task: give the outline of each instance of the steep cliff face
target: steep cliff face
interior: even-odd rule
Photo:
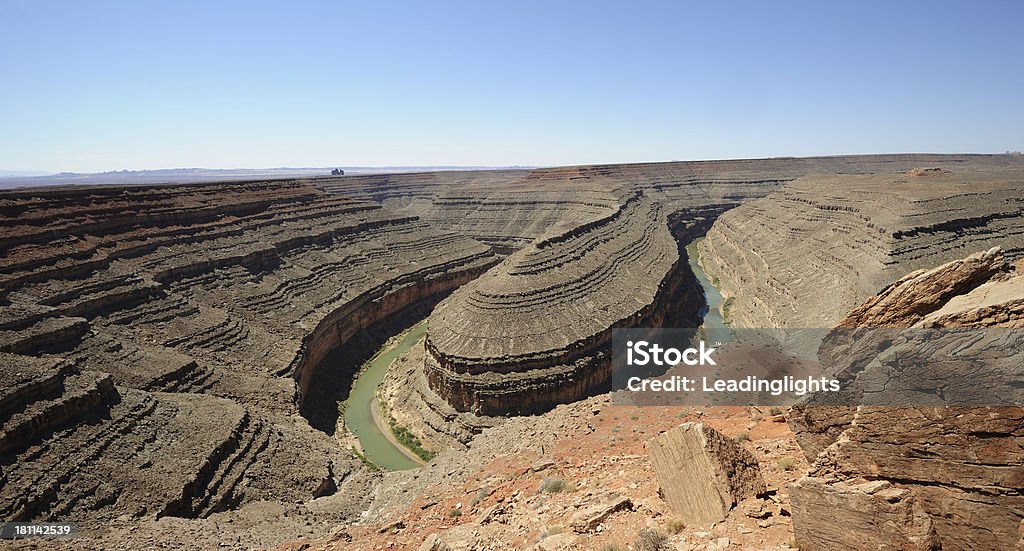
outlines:
[[[679,267],[681,258],[663,213],[640,195],[633,195],[603,218],[536,242],[478,280],[460,289],[436,308],[428,323],[426,374],[431,388],[457,410],[489,415],[534,413],[610,388],[610,349],[611,327],[660,326],[671,314],[679,325],[696,324],[701,298],[698,289],[683,280]]]
[[[15,191],[0,194],[0,352],[5,353],[5,378],[34,363],[34,357],[59,358],[64,361],[40,377],[48,383],[10,394],[0,457],[11,484],[6,485],[4,518],[84,519],[119,514],[202,516],[258,499],[304,499],[330,492],[359,466],[351,454],[295,416],[324,354],[360,331],[421,305],[422,311],[499,260],[487,246],[471,239],[435,230],[412,216],[391,213],[374,203],[327,194],[301,181],[196,185],[80,188]]]
[[[795,409],[789,421],[811,465],[810,473],[792,487],[795,537],[803,550],[886,546],[903,549],[1011,549],[1019,544],[1024,505],[1024,456],[1018,443],[1024,435],[1024,407],[951,407],[947,405],[868,406],[828,407],[810,402]],[[971,363],[983,358],[988,369],[995,369],[999,361],[1009,362],[1009,378],[998,392],[1000,398],[1012,398],[1018,385],[1024,340],[1017,331],[930,332],[926,342],[915,343],[913,334],[896,340],[889,331],[877,337],[863,328],[1024,328],[1024,272],[1012,269],[997,247],[932,269],[909,273],[851,312],[823,342],[820,355],[830,370],[853,388],[896,362],[907,364],[909,357],[925,348],[958,350],[951,360],[929,363],[914,376],[924,399],[934,387],[946,387],[937,398],[955,406],[963,385],[968,395],[998,379],[998,373],[977,374]],[[899,392],[899,382],[887,375],[886,391]],[[1000,339],[993,348],[978,346],[991,337]],[[955,371],[958,361],[965,362],[965,369]]]
[[[906,272],[947,262],[973,251],[1001,246],[1009,258],[1024,256],[1024,194],[1020,172],[945,172],[923,177],[913,175],[811,176],[794,181],[763,199],[751,201],[721,216],[703,241],[700,255],[708,273],[719,281],[724,295],[731,298],[729,316],[733,325],[752,327],[833,327],[848,311]]]
[[[479,282],[497,287],[517,281],[513,293],[526,297],[530,285],[542,288],[551,284],[547,271],[519,272],[516,265],[526,252],[554,237],[592,231],[610,212],[618,210],[623,198],[639,193],[662,210],[678,246],[704,234],[721,215],[745,201],[762,198],[808,172],[901,172],[922,162],[952,167],[967,164],[978,171],[999,170],[1003,161],[994,157],[892,156],[587,166],[488,173],[488,179],[453,173],[451,185],[441,185],[438,174],[390,175],[385,186],[380,178],[335,180],[321,185],[330,189],[383,200],[405,212],[415,213],[443,227],[475,236],[508,252],[529,244]],[[406,412],[408,417],[436,418],[434,425],[448,424],[465,441],[472,420],[458,412],[499,413],[540,411],[554,403],[594,391],[603,376],[588,380],[601,370],[584,362],[568,370],[567,365],[602,348],[574,333],[576,327],[588,327],[596,320],[607,329],[617,320],[605,320],[604,312],[587,314],[586,306],[579,308],[580,323],[551,322],[538,330],[536,340],[563,341],[552,345],[546,357],[512,354],[522,344],[515,339],[530,311],[528,299],[520,305],[510,298],[489,304],[498,291],[469,300],[471,286],[452,297],[462,302],[449,312],[450,322],[434,317],[427,346],[436,341],[463,342],[480,350],[452,364],[475,367],[441,368],[446,352],[434,346],[427,361],[429,385],[411,384],[413,389],[429,386],[429,390],[415,392],[416,412]],[[567,274],[588,262],[617,262],[614,256],[599,248],[584,254],[567,249],[558,270]],[[585,306],[604,293],[603,286],[574,291]],[[684,320],[694,303],[684,298],[671,313]],[[476,333],[451,332],[450,323],[470,325]],[[870,289],[883,284],[888,274],[871,275]],[[523,395],[535,381],[547,378],[553,382]],[[545,388],[566,387],[561,398]],[[553,351],[561,346],[570,347],[576,355]],[[510,396],[509,406],[498,405],[499,396]],[[540,370],[558,365],[563,366],[547,374]],[[631,293],[636,290],[623,288],[615,292]],[[553,383],[559,377],[565,378],[561,386]],[[480,418],[481,427],[492,423]],[[674,321],[677,326],[694,322]],[[641,291],[636,300],[646,301]]]

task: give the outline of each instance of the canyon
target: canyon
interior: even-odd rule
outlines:
[[[67,546],[207,548],[216,541],[244,549],[307,539],[325,547],[353,548],[403,532],[410,548],[466,523],[446,514],[467,499],[453,493],[484,473],[502,488],[458,510],[502,508],[517,522],[465,528],[530,546],[545,528],[528,519],[525,492],[536,480],[530,464],[557,455],[554,470],[620,487],[638,507],[623,515],[641,523],[665,514],[641,449],[656,430],[633,431],[619,450],[615,407],[608,403],[611,330],[621,327],[700,325],[705,297],[688,263],[687,245],[699,237],[701,263],[726,300],[722,313],[733,326],[764,328],[886,324],[919,323],[1002,325],[1016,323],[1015,289],[1009,266],[1024,255],[1024,161],[1013,155],[876,155],[393,174],[191,184],[27,188],[0,192],[0,369],[8,383],[0,400],[0,506],[5,520],[64,520],[94,527]],[[752,422],[754,455],[764,464],[790,457],[803,471],[775,468],[765,475],[777,501],[747,503],[787,509],[767,530],[771,544],[826,548],[842,535],[815,539],[837,487],[834,449],[839,435],[868,450],[881,438],[845,412],[814,418],[797,408],[787,417],[793,432],[766,412],[638,410],[635,415],[664,431],[685,420],[706,422],[735,437]],[[362,363],[392,335],[426,318],[426,337],[396,361],[377,395],[390,417],[438,455],[419,470],[383,473],[363,462],[341,419],[344,402]],[[992,498],[992,539],[952,535],[963,519],[939,520],[941,504],[961,497],[927,489],[951,483],[925,479],[907,484],[906,464],[893,461],[881,479],[910,487],[898,496],[914,519],[933,519],[920,540],[951,548],[1006,543],[1020,485],[1012,479],[984,482],[1020,464],[1013,454],[961,493],[995,485],[1007,500]],[[1000,266],[922,308],[919,297],[903,297],[873,310],[870,301],[903,276],[997,247]],[[873,469],[845,447],[844,485]],[[555,450],[580,437],[575,453],[607,454],[602,468]],[[595,545],[607,537],[586,530],[568,545]],[[1004,428],[972,430],[1013,438],[1020,429],[1009,420]],[[605,500],[604,490],[582,485],[588,500]],[[647,479],[630,489],[619,469]],[[567,520],[576,506],[554,498]],[[422,508],[440,490],[441,500]]]

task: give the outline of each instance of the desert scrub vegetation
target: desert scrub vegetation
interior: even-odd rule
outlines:
[[[437,454],[425,448],[419,438],[405,427],[397,425],[392,418],[389,424],[393,435],[400,444],[410,450],[418,457],[424,461],[430,461]]]
[[[554,477],[548,477],[543,480],[540,485],[539,490],[540,493],[556,493],[571,492],[576,490],[577,486],[573,483],[568,482],[560,478]]]
[[[728,325],[729,321],[729,313],[733,303],[734,297],[728,297],[723,303],[720,308],[721,314],[722,314],[723,322]]]
[[[739,434],[734,438],[738,442],[748,442],[750,441],[750,437],[749,433],[745,432]]]
[[[786,457],[778,460],[778,467],[785,471],[790,471],[794,470],[796,466],[796,461],[792,458]]]
[[[669,551],[670,547],[669,542],[669,538],[666,533],[650,528],[643,528],[638,534],[635,544],[636,551]]]

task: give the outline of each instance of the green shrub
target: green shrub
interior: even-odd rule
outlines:
[[[437,453],[426,449],[419,438],[405,427],[399,426],[391,419],[389,423],[392,432],[398,442],[411,451],[417,456],[424,461],[430,461]]]
[[[734,298],[735,297],[730,297],[724,301],[720,308],[721,313],[724,321],[728,325],[729,314]]]
[[[353,446],[351,450],[359,459],[364,466],[371,472],[377,472],[381,468],[370,460]]]

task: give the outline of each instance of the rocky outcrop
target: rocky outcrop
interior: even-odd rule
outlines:
[[[612,327],[659,326],[672,314],[680,315],[668,324],[695,325],[702,298],[697,288],[681,277],[679,249],[659,208],[635,194],[605,217],[539,241],[510,258],[498,268],[456,292],[436,308],[428,323],[426,373],[431,389],[458,410],[484,415],[523,414],[545,411],[559,403],[573,401],[609,388],[611,375],[610,347]]]
[[[701,259],[707,273],[719,282],[723,295],[730,300],[729,317],[733,326],[832,328],[848,312],[906,273],[935,266],[998,245],[1009,259],[1024,256],[1024,189],[1019,171],[974,173],[959,169],[923,179],[902,175],[880,175],[808,176],[790,183],[765,198],[751,201],[721,216],[701,244]]]
[[[767,195],[808,174],[898,174],[916,167],[940,167],[944,173],[906,176],[938,190],[920,201],[875,210],[894,213],[894,239],[907,245],[889,256],[930,265],[932,250],[979,245],[997,234],[1014,239],[1016,196],[994,184],[1006,167],[1021,165],[1013,156],[909,156],[905,155],[582,166],[528,170],[450,172],[184,185],[88,186],[0,191],[0,350],[15,367],[4,375],[19,382],[3,398],[3,506],[8,518],[105,518],[126,515],[201,517],[262,507],[257,500],[304,500],[339,487],[349,512],[369,494],[374,478],[331,438],[296,415],[314,408],[337,416],[337,400],[311,404],[316,389],[337,392],[360,362],[356,354],[336,364],[324,361],[329,351],[377,337],[424,314],[452,290],[462,287],[443,310],[474,322],[434,318],[428,357],[436,366],[410,373],[407,416],[463,442],[492,422],[470,412],[533,412],[602,388],[606,332],[617,324],[685,324],[696,298],[686,284],[681,246],[743,202]],[[972,310],[977,324],[989,323],[1005,313],[993,308]],[[966,172],[974,173],[971,190],[946,185]],[[952,299],[935,316],[962,316]],[[985,296],[994,304],[1005,291],[992,285]]]
[[[674,514],[685,523],[709,526],[726,518],[727,514],[743,499],[764,493],[766,489],[757,461],[751,453],[743,449],[737,442],[702,424],[686,423],[664,433],[647,442],[646,446],[662,493]]]
[[[904,365],[922,365],[913,375],[919,387],[945,387],[942,393],[902,407],[866,405],[837,407],[815,405],[813,400],[795,409],[789,421],[805,454],[814,462],[808,475],[793,486],[794,528],[800,548],[883,547],[906,549],[1011,549],[1018,541],[1024,503],[1024,457],[1017,443],[1024,433],[1024,398],[1017,389],[1024,341],[1012,330],[993,330],[1023,326],[1024,276],[1005,262],[1001,249],[990,249],[938,267],[907,274],[851,313],[824,341],[819,354],[830,374],[841,379],[855,401],[881,377],[886,391],[901,399],[909,386],[893,374],[894,359]],[[1017,407],[969,407],[978,387],[993,389]],[[928,339],[917,339],[912,332],[894,339],[892,330],[871,330],[872,326],[928,332]],[[940,361],[922,353],[956,349],[956,354]],[[1004,340],[990,342],[983,352],[973,350],[996,334]],[[979,358],[984,360],[981,369],[995,372],[977,373]],[[1006,380],[999,378],[1005,363]]]
[[[806,477],[791,485],[796,539],[802,549],[887,549],[911,551],[929,551],[943,549],[935,532],[930,516],[926,513],[913,492],[885,481],[828,482],[819,477]],[[808,517],[818,518],[813,523],[805,522]]]
[[[0,354],[6,353],[5,379],[27,371],[39,357],[58,362],[52,373],[3,399],[12,404],[0,444],[0,461],[7,479],[3,519],[86,518],[134,514],[200,517],[262,499],[304,500],[333,491],[359,464],[352,454],[296,416],[326,352],[380,323],[424,312],[450,291],[477,276],[498,260],[489,247],[472,239],[434,230],[413,216],[385,211],[379,204],[330,195],[302,181],[24,190],[0,193]]]
[[[953,311],[958,303],[975,309],[978,305],[977,297],[964,296],[996,276],[1004,274],[1009,268],[1004,261],[1003,252],[998,246],[987,251],[956,260],[930,270],[920,270],[904,276],[852,311],[838,324],[838,328],[885,327],[903,327],[921,324],[927,326],[939,325],[962,326],[964,320],[954,319]],[[938,312],[955,297],[960,297],[947,313]]]
[[[68,361],[56,358],[36,358],[0,353],[0,377],[14,383],[4,390],[1,410],[0,455],[3,483],[0,487],[0,517],[9,520],[99,521],[125,514],[135,517],[183,516],[203,517],[247,501],[270,498],[310,499],[349,469],[328,446],[286,425],[277,425],[228,400],[207,396],[154,393],[116,388],[108,374],[79,370]],[[310,463],[301,471],[287,468],[307,456],[329,459],[325,464]],[[335,461],[340,472],[333,472]]]

